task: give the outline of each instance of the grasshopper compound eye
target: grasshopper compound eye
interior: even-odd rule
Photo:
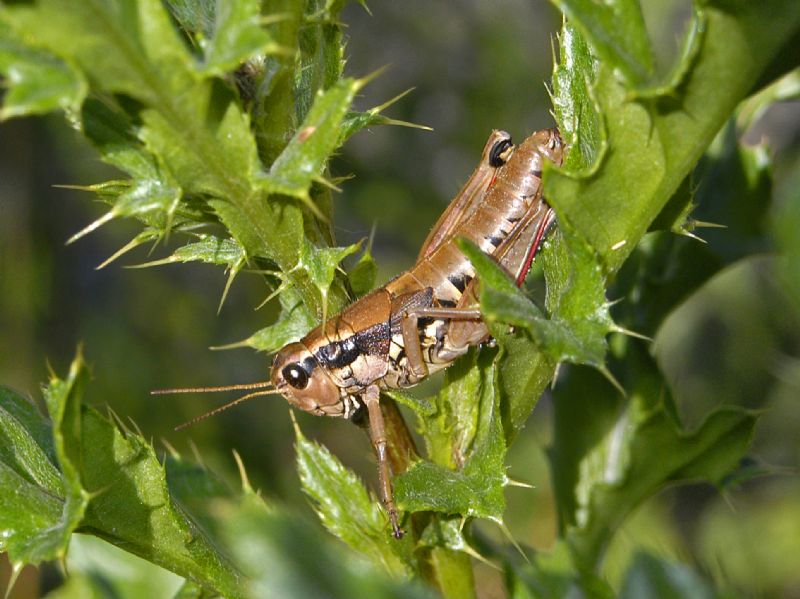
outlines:
[[[282,369],[281,373],[284,379],[291,386],[296,389],[303,389],[308,386],[309,376],[299,363],[294,363],[286,366]]]

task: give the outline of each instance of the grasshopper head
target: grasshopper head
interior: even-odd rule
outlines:
[[[276,354],[271,371],[271,382],[292,406],[315,415],[340,416],[344,415],[344,404],[338,387],[306,346],[298,342],[287,345]]]

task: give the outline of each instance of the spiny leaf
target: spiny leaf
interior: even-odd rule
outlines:
[[[211,34],[211,39],[203,40],[204,58],[201,70],[209,75],[220,75],[233,70],[246,60],[254,56],[276,51],[278,47],[269,34],[261,26],[260,3],[256,0],[232,0],[216,3],[215,18]]]
[[[35,114],[42,114],[58,109],[76,112],[87,94],[87,84],[80,72],[50,53],[26,45],[14,36],[0,13],[0,71],[5,77],[6,92],[3,97],[3,104],[0,110],[0,120]]]
[[[299,309],[299,303],[288,309],[283,309],[277,322],[256,332],[246,340],[221,347],[216,349],[226,349],[247,346],[259,351],[274,352],[289,343],[301,339],[310,329],[315,322],[306,318],[304,312]]]
[[[508,275],[488,256],[467,240],[461,240],[459,244],[477,271],[481,285],[480,290],[481,307],[484,318],[491,322],[499,322],[524,327],[537,343],[539,351],[545,353],[556,362],[566,361],[603,368],[606,348],[605,335],[614,329],[604,301],[598,306],[598,297],[603,298],[602,278],[597,275],[597,269],[592,267],[591,261],[583,256],[557,256],[566,252],[565,243],[551,250],[548,255],[549,276],[569,281],[569,286],[563,289],[555,289],[553,284],[548,289],[548,296],[556,299],[552,300],[557,316],[549,319],[525,296]]]
[[[495,355],[486,352],[479,360],[480,380],[478,384],[470,383],[479,399],[479,413],[473,441],[465,452],[463,465],[456,470],[431,462],[419,461],[395,480],[395,496],[399,507],[412,511],[430,510],[444,513],[487,518],[501,524],[505,504],[502,490],[506,483],[504,462],[506,447],[495,389],[495,378],[492,363]]]
[[[323,447],[306,439],[295,422],[297,463],[303,489],[313,499],[318,515],[328,530],[353,548],[379,563],[390,573],[406,575],[412,571],[413,565],[411,538],[407,536],[401,542],[391,537],[386,514],[380,509],[378,501],[367,492],[360,480]]]
[[[558,37],[559,60],[554,64],[551,98],[553,102],[554,114],[563,140],[570,146],[563,166],[572,172],[591,171],[597,164],[605,148],[605,131],[597,105],[592,96],[596,70],[596,60],[592,55],[585,39],[570,22],[565,22]]]
[[[393,119],[387,117],[381,113],[386,109],[404,97],[414,89],[412,88],[401,93],[380,105],[372,108],[364,112],[349,112],[346,116],[342,124],[339,143],[341,144],[354,134],[362,129],[375,125],[392,125],[408,127],[426,130],[431,130],[431,128],[426,126]]]
[[[339,145],[339,135],[340,127],[355,94],[365,84],[365,80],[342,79],[329,89],[319,93],[305,119],[289,143],[267,172],[261,176],[261,185],[267,192],[292,196],[310,203],[308,191],[312,182],[321,177],[323,168],[332,151]]]
[[[27,429],[30,419],[22,423],[15,415],[15,408],[20,405],[22,399],[9,390],[0,387],[1,402],[0,407],[0,463],[8,467],[28,482],[38,486],[54,496],[64,497],[64,488],[59,471],[46,448],[53,450],[52,447],[43,446]],[[46,440],[52,445],[52,436]],[[40,424],[44,424],[39,415]]]
[[[310,242],[305,241],[302,247],[300,258],[297,266],[305,272],[320,295],[324,310],[327,306],[327,296],[334,279],[335,274],[342,260],[359,249],[360,244],[354,244],[346,247],[332,248],[314,248]]]
[[[48,426],[42,419],[37,424],[31,412],[21,408],[20,400],[4,392],[0,412],[3,434],[9,433],[17,456],[12,464],[6,461],[7,452],[0,452],[0,506],[0,527],[9,534],[3,536],[3,550],[8,551],[14,563],[35,563],[64,556],[72,532],[81,527],[133,553],[227,595],[241,596],[236,570],[210,541],[204,532],[175,505],[167,489],[164,468],[152,447],[140,436],[130,431],[123,432],[96,411],[82,405],[81,396],[87,373],[80,355],[73,362],[67,379],[52,378],[44,393],[52,423],[52,441],[59,470],[47,458],[48,449],[40,444],[37,439]],[[25,432],[22,426],[31,428],[31,434]],[[17,424],[10,423],[11,414]]]
[[[348,280],[355,296],[358,297],[362,296],[369,292],[374,286],[377,275],[377,264],[373,258],[369,247],[366,247],[356,264],[348,271]]]
[[[684,482],[703,479],[720,484],[737,464],[747,446],[755,420],[755,414],[744,410],[723,408],[712,413],[702,425],[694,430],[686,430],[681,424],[666,385],[653,359],[640,341],[623,338],[615,349],[613,367],[628,390],[628,399],[623,398],[588,369],[569,369],[555,389],[555,436],[549,452],[560,516],[579,571],[589,572],[599,563],[613,534],[633,509],[669,482]]]
[[[458,361],[446,371],[443,387],[430,403],[431,409],[420,411],[422,432],[425,439],[428,458],[437,465],[452,469],[462,468],[475,439],[481,406],[481,391],[484,381],[483,373],[477,366],[478,352],[472,349],[464,358]]]
[[[350,597],[356,599],[371,599],[375,597],[394,597],[398,599],[432,599],[432,593],[416,585],[402,584],[380,572],[338,543],[333,543],[311,524],[284,510],[265,510],[263,505],[249,501],[240,508],[227,511],[225,535],[236,559],[242,566],[247,575],[247,597]],[[403,543],[391,540],[396,546]],[[374,552],[370,557],[377,558]]]
[[[770,7],[726,2],[724,9],[712,4],[704,6],[705,30],[701,52],[684,54],[680,59],[684,64],[682,84],[656,100],[631,100],[634,89],[616,76],[613,69],[622,67],[619,60],[611,58],[598,63],[591,94],[603,116],[608,147],[615,150],[605,154],[597,170],[590,174],[551,170],[545,173],[545,195],[558,213],[560,226],[578,232],[597,253],[606,273],[616,271],[683,180],[735,106],[750,89],[758,75],[795,30],[800,19],[800,6],[781,0],[770,0]],[[573,21],[597,50],[604,42],[592,30],[588,8],[586,13],[573,12]],[[765,21],[764,14],[781,15],[780,19]],[[724,85],[728,93],[718,94],[719,85]],[[733,39],[748,39],[746,44],[733,43]]]
[[[245,258],[244,249],[235,240],[222,238],[208,234],[195,234],[199,241],[186,244],[177,249],[169,257],[137,265],[136,268],[149,267],[174,263],[198,261],[203,263],[224,265],[233,268],[241,268]]]
[[[559,0],[557,4],[567,17],[587,29],[594,44],[594,49],[601,58],[618,67],[632,83],[640,83],[646,81],[653,75],[654,61],[640,5],[636,0],[614,0],[600,4],[586,0]]]

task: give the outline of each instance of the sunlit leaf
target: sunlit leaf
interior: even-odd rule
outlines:
[[[304,491],[311,497],[322,522],[328,530],[353,548],[377,562],[394,575],[409,574],[414,564],[411,541],[409,536],[399,541],[391,535],[388,518],[375,497],[368,493],[359,479],[323,447],[307,439],[295,424],[297,459],[297,465]]]
[[[4,75],[7,88],[4,95],[0,115],[0,120],[27,115],[46,113],[58,109],[76,111],[87,94],[87,85],[80,72],[51,54],[41,50],[27,46],[20,40],[14,37],[0,14],[0,72]]]
[[[205,57],[201,68],[205,73],[217,75],[233,70],[251,56],[275,50],[276,46],[271,37],[261,26],[260,4],[255,0],[231,0],[223,2],[217,2],[211,39],[204,41],[203,45]]]
[[[480,358],[478,380],[471,379],[464,384],[471,388],[478,401],[477,421],[473,438],[464,449],[463,462],[455,470],[432,462],[420,461],[395,480],[395,495],[400,509],[419,511],[430,510],[444,513],[487,518],[501,523],[505,504],[503,489],[507,482],[504,463],[506,447],[495,389],[495,381],[492,363],[494,356],[487,353]],[[458,443],[452,448],[457,449]]]

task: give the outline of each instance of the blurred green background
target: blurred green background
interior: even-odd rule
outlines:
[[[114,177],[58,114],[44,118],[4,122],[0,128],[0,381],[38,398],[38,384],[47,378],[48,365],[63,373],[80,342],[94,371],[87,400],[132,421],[159,446],[161,438],[184,454],[195,454],[234,485],[239,484],[231,451],[240,452],[254,487],[313,518],[294,471],[293,435],[285,402],[261,398],[177,434],[173,427],[225,401],[214,395],[150,397],[150,389],[179,386],[216,385],[264,380],[269,358],[246,349],[209,352],[209,348],[241,340],[270,323],[270,308],[254,311],[268,292],[257,275],[239,275],[219,315],[216,310],[226,279],[219,268],[193,264],[131,270],[123,267],[169,255],[169,244],[136,251],[100,271],[95,268],[138,232],[135,223],[115,222],[69,247],[64,241],[106,210],[88,194],[53,185],[84,185]],[[380,266],[379,283],[410,266],[427,231],[473,167],[491,128],[507,129],[518,140],[532,130],[553,126],[547,89],[560,14],[543,0],[463,1],[458,6],[415,0],[370,3],[371,16],[356,4],[345,9],[347,73],[359,77],[387,64],[391,68],[365,89],[357,107],[369,108],[411,87],[417,88],[387,112],[391,117],[430,126],[434,132],[386,126],[363,132],[347,143],[331,170],[336,176],[355,174],[336,196],[336,230],[340,246],[375,233],[374,250]],[[684,560],[723,586],[752,595],[800,597],[800,331],[799,299],[789,291],[800,283],[776,269],[777,243],[768,237],[750,249],[755,254],[722,272],[672,315],[653,345],[686,421],[696,423],[713,405],[734,404],[767,409],[758,426],[751,453],[759,463],[772,465],[776,474],[752,480],[725,497],[707,485],[668,490],[643,506],[618,535],[608,557],[608,576],[617,584],[634,547],[645,546],[657,555]],[[508,525],[518,543],[546,550],[556,537],[556,519],[545,452],[550,432],[550,404],[545,397],[510,453],[510,474],[535,486],[508,491]],[[774,194],[763,199],[778,224],[797,204],[800,182],[800,102],[775,104],[746,135],[748,143],[765,142],[774,161]],[[366,435],[348,423],[297,414],[301,426],[374,485],[374,467]],[[675,11],[654,0],[644,5],[661,38],[654,40],[665,60],[674,52],[688,2]],[[500,573],[480,565],[479,592],[484,597],[500,596]],[[723,251],[732,230],[699,231],[712,247]],[[36,575],[27,575],[15,591],[19,597],[38,594]],[[57,582],[55,570],[44,569],[43,590]],[[500,534],[491,526],[480,527],[488,535]],[[753,224],[770,232],[773,222]]]

